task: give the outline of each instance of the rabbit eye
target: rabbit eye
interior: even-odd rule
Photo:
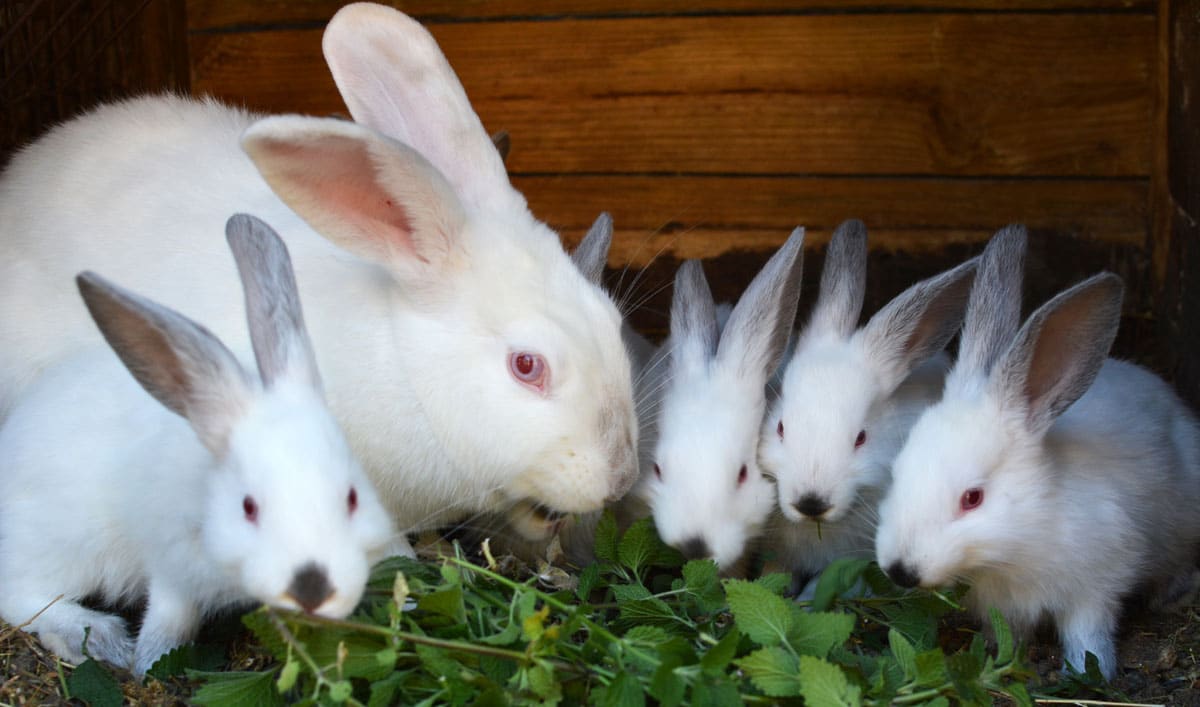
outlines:
[[[662,476],[660,467],[656,462],[652,468],[657,479],[661,480]]]
[[[784,425],[781,419],[777,425],[777,433],[779,438],[782,439],[784,438]]]
[[[509,363],[510,372],[519,382],[540,392],[544,392],[547,376],[547,366],[544,358],[538,354],[527,352],[516,352],[509,355]]]
[[[356,489],[351,485],[347,498],[348,513],[353,514],[357,508],[358,504]]]
[[[867,436],[865,430],[860,430],[855,440],[855,447],[856,449],[862,446],[866,441]]]
[[[984,489],[977,487],[973,487],[964,492],[960,500],[960,507],[963,512],[971,511],[980,506],[984,499]]]
[[[248,495],[243,498],[242,506],[244,513],[245,519],[252,524],[257,524],[258,506],[254,499]]]
[[[748,470],[746,465],[742,465],[739,471],[737,482],[739,486],[745,483],[748,477]]]

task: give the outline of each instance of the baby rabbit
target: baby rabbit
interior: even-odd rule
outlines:
[[[877,504],[890,481],[891,463],[920,412],[939,398],[948,359],[940,353],[961,324],[976,265],[975,260],[910,287],[858,328],[864,295],[867,265],[867,231],[861,221],[850,220],[836,228],[827,251],[818,301],[783,374],[781,390],[764,422],[760,452],[763,469],[776,480],[780,513],[776,514],[763,544],[786,569],[793,572],[796,591],[837,556],[873,554]]]
[[[142,675],[163,653],[191,639],[202,618],[231,605],[251,600],[330,617],[348,616],[361,598],[373,553],[390,541],[389,518],[325,405],[286,248],[267,225],[245,214],[230,218],[226,231],[244,287],[247,317],[259,375],[251,374],[209,331],[178,314],[85,271],[76,280],[88,308],[112,348],[85,352],[45,372],[0,431],[0,618],[17,626],[37,615],[26,627],[62,658],[78,663],[86,653]],[[145,619],[133,643],[121,618],[80,605],[88,595],[117,606],[147,597]]]
[[[665,347],[668,363],[657,422],[657,441],[650,473],[645,473],[635,491],[650,507],[660,537],[690,559],[710,558],[727,571],[742,557],[748,542],[758,536],[775,502],[775,487],[763,476],[758,463],[759,431],[767,404],[765,385],[780,364],[794,321],[799,298],[804,231],[799,227],[762,269],[733,308],[724,327],[719,326],[717,309],[699,261],[685,261],[676,275],[669,334]]]
[[[984,251],[968,307],[958,360],[948,377],[944,397],[922,415],[896,459],[893,484],[881,507],[877,543],[878,563],[901,586],[935,587],[959,580],[972,584],[966,600],[977,614],[996,606],[1018,631],[1028,632],[1044,615],[1053,618],[1062,640],[1064,663],[1083,671],[1086,651],[1097,655],[1101,672],[1110,679],[1118,669],[1113,637],[1123,596],[1145,585],[1170,599],[1193,574],[1200,532],[1200,438],[1195,418],[1162,380],[1138,366],[1105,358],[1118,328],[1123,286],[1117,276],[1105,272],[1067,289],[1034,312],[1019,331],[1022,272],[1026,235],[1022,227],[1000,230]]]

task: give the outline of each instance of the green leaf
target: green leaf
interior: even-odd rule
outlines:
[[[1034,704],[1025,685],[1019,682],[1013,682],[1004,688],[1005,692],[1017,703],[1018,707],[1033,707]]]
[[[625,641],[635,644],[656,647],[672,637],[660,627],[649,625],[639,625],[631,628],[623,637]]]
[[[506,623],[504,629],[498,633],[487,636],[483,636],[473,639],[484,644],[498,646],[504,646],[512,644],[519,640],[521,636],[521,623],[515,621],[511,621],[505,618]]]
[[[792,626],[792,604],[762,585],[742,580],[726,580],[725,589],[730,609],[739,628],[755,642],[765,646],[778,645],[788,634]]]
[[[700,658],[700,665],[703,672],[710,675],[723,673],[736,654],[742,635],[735,625],[729,632]]]
[[[455,585],[450,588],[422,596],[417,600],[417,608],[426,611],[447,617],[456,623],[463,623],[467,620],[463,596],[463,589],[461,585]]]
[[[530,666],[527,672],[530,688],[535,694],[544,699],[552,700],[561,698],[561,687],[559,682],[555,677],[553,668],[547,661],[537,661],[534,665]]]
[[[936,647],[937,629],[936,618],[922,608],[910,602],[906,601],[902,603],[884,605],[880,608],[886,619],[885,623],[902,634],[907,639],[919,650]]]
[[[576,590],[576,595],[580,601],[587,602],[595,588],[600,585],[601,571],[601,566],[597,563],[592,563],[583,568],[579,575]]]
[[[983,663],[977,656],[969,652],[960,652],[946,657],[945,662],[946,673],[956,689],[959,698],[964,702],[979,703],[982,699],[984,704],[988,704],[987,695],[979,686],[978,680],[983,668]]]
[[[618,562],[618,529],[615,517],[611,510],[606,510],[601,517],[596,527],[594,545],[594,553],[598,560],[614,563]]]
[[[191,703],[198,705],[206,705],[210,707],[250,707],[283,705],[283,700],[275,686],[275,671],[257,672],[206,672],[190,670],[186,672],[190,678],[202,680],[204,684],[191,696]]]
[[[639,584],[619,584],[611,586],[615,601],[619,604],[626,602],[647,599],[651,598],[653,595],[647,588]]]
[[[789,644],[799,653],[825,658],[830,650],[845,643],[853,633],[855,620],[853,615],[842,613],[810,613],[797,606],[792,604],[792,625],[787,635]]]
[[[598,703],[603,707],[645,707],[645,695],[638,679],[629,673],[622,671],[616,675],[610,684],[602,689]]]
[[[343,703],[351,697],[353,693],[353,687],[349,680],[340,680],[329,685],[329,694],[331,699],[338,703]]]
[[[684,587],[701,611],[709,613],[722,609],[725,603],[725,595],[718,578],[718,567],[711,559],[689,561],[682,568]]]
[[[832,561],[822,572],[817,581],[811,607],[815,611],[825,611],[832,606],[835,599],[844,594],[856,585],[866,569],[871,565],[872,561],[868,559],[845,557]]]
[[[791,578],[790,574],[777,572],[764,575],[754,580],[754,583],[768,589],[772,594],[781,595],[790,588],[791,582]]]
[[[673,626],[677,624],[677,618],[669,605],[657,598],[651,598],[624,602],[619,605],[619,615],[622,621],[635,624],[639,623],[662,626]]]
[[[371,693],[366,707],[387,707],[395,703],[395,695],[404,682],[409,677],[409,673],[397,671],[382,679],[371,684]]]
[[[686,682],[676,671],[676,666],[664,664],[655,671],[648,691],[651,697],[657,700],[660,707],[676,707],[682,703],[686,688]]]
[[[276,682],[276,688],[281,694],[287,692],[292,689],[296,682],[300,673],[301,664],[293,658],[287,661],[283,667]]]
[[[800,696],[801,683],[798,673],[798,662],[792,654],[779,647],[772,647],[758,650],[736,661],[737,665],[764,694],[774,697]]]
[[[1008,623],[997,609],[993,607],[989,609],[989,619],[997,646],[996,659],[997,663],[1002,665],[1011,662],[1014,656],[1015,649],[1012,631]]]
[[[940,649],[936,648],[917,654],[915,660],[917,685],[930,687],[941,685],[947,681],[948,677],[946,673],[945,657]]]
[[[187,669],[202,670],[218,670],[226,663],[225,650],[221,647],[209,644],[185,644],[174,649],[160,657],[146,673],[159,680],[166,680],[172,677],[183,676]]]
[[[726,707],[739,704],[742,702],[738,687],[726,676],[710,676],[706,680],[700,681],[693,685],[691,704],[695,707]]]
[[[93,707],[121,707],[124,702],[124,697],[119,685],[109,671],[94,659],[88,658],[71,672],[66,681],[71,696],[84,701]]]
[[[838,667],[820,658],[805,655],[799,658],[799,676],[802,684],[800,691],[807,705],[836,706],[857,706],[861,704],[861,696],[859,687],[850,684],[844,672]]]
[[[914,679],[917,673],[915,658],[916,654],[914,646],[896,629],[889,629],[888,637],[891,653],[902,670],[906,682]]]
[[[653,527],[651,519],[644,518],[631,525],[620,540],[618,551],[618,559],[621,564],[636,573],[647,566],[661,543]]]

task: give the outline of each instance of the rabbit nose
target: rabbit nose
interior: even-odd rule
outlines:
[[[817,519],[826,513],[831,507],[827,501],[812,493],[807,493],[798,500],[793,505],[798,512],[807,517]]]
[[[705,540],[699,537],[694,537],[682,542],[678,548],[687,560],[702,559],[711,557],[711,552]]]
[[[310,562],[298,570],[286,592],[306,613],[311,613],[320,606],[335,592],[329,581],[325,569],[317,564]]]
[[[921,582],[917,571],[912,568],[901,561],[897,561],[887,567],[886,573],[893,582],[903,588],[911,588],[915,587]]]

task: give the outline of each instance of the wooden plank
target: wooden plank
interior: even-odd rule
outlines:
[[[574,245],[601,210],[612,213],[617,231],[609,264],[642,267],[658,255],[670,258],[709,258],[740,251],[760,252],[779,246],[794,226],[805,225],[810,243],[822,244],[840,221],[850,217],[862,218],[871,230],[874,249],[928,254],[966,243],[981,243],[1007,222],[1023,222],[1034,230],[1111,247],[1139,247],[1144,243],[1148,184],[1146,180],[989,180],[905,179],[561,176],[557,177],[516,177],[513,184],[525,194],[534,213],[561,233],[566,242]]]
[[[660,0],[650,3],[639,0],[510,0],[500,3],[489,0],[394,0],[387,3],[426,21],[467,20],[530,17],[588,17],[645,15],[666,16],[679,14],[722,13],[727,14],[746,13],[843,12],[855,9],[866,12],[890,12],[920,10],[949,10],[1056,11],[1081,9],[1096,10],[1154,12],[1154,0]],[[345,4],[344,0],[257,0],[251,4],[244,0],[188,0],[189,26],[199,30],[323,23]]]
[[[489,128],[509,130],[516,146],[510,168],[517,172],[640,172],[1009,175],[1145,175],[1149,172],[1155,27],[1152,15],[1094,15],[918,14],[903,15],[688,18],[450,24],[432,28]],[[193,88],[264,110],[325,113],[342,109],[319,52],[319,30],[190,35]]]

